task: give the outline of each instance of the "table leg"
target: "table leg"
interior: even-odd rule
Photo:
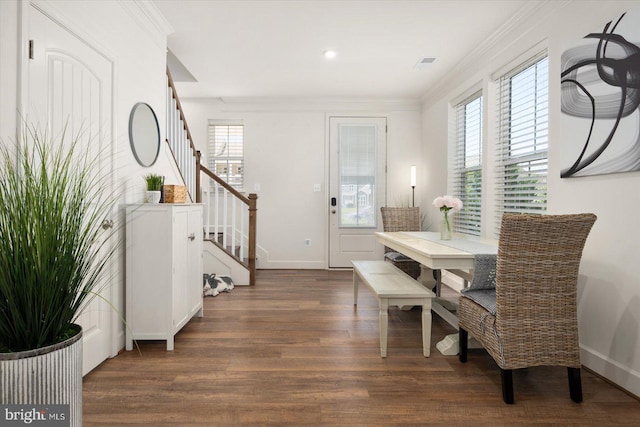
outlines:
[[[426,358],[430,356],[431,330],[432,323],[431,304],[430,300],[423,303],[422,306],[422,332],[423,350],[423,354]]]
[[[388,299],[384,298],[379,298],[379,325],[380,343],[380,347],[381,357],[386,357],[387,353],[387,345],[388,323]]]
[[[438,269],[434,270],[433,269],[435,277],[436,281],[436,290],[435,292],[436,296],[440,297],[441,292],[442,278],[442,270]]]
[[[358,275],[354,268],[353,277],[353,283],[354,301],[354,305],[357,305],[358,293]]]
[[[459,352],[459,336],[457,333],[445,336],[441,341],[436,344],[436,348],[444,355],[457,355]],[[476,340],[469,335],[468,340],[467,349],[479,349],[484,347]]]

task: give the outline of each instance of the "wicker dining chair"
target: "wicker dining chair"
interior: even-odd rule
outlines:
[[[582,402],[582,395],[577,317],[577,286],[579,266],[586,239],[596,219],[594,214],[550,215],[536,215],[505,213],[502,219],[494,276],[485,273],[485,277],[495,278],[495,288],[486,283],[479,283],[481,289],[474,289],[474,283],[460,294],[458,311],[459,327],[460,362],[467,362],[468,333],[477,339],[493,358],[501,370],[502,391],[504,402],[510,404],[514,402],[512,370],[536,366],[564,366],[568,368],[570,396],[574,402]]]
[[[383,224],[383,229],[385,232],[408,231],[421,231],[419,207],[381,207],[381,211]],[[384,259],[392,263],[414,279],[418,279],[421,272],[420,264],[412,259],[385,246],[385,252]]]

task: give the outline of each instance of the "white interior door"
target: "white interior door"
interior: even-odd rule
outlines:
[[[374,117],[329,117],[329,172],[330,176],[329,191],[329,268],[351,267],[351,260],[365,260],[382,259],[383,247],[376,243],[374,232],[382,230],[380,207],[385,204],[386,190],[386,118]]]
[[[111,195],[114,177],[112,125],[112,62],[85,42],[32,6],[29,10],[29,39],[33,41],[32,59],[27,59],[28,79],[27,111],[26,120],[31,123],[36,123],[52,135],[58,135],[65,126],[67,136],[76,135],[81,131],[83,140],[90,145],[90,154],[98,158],[95,173],[103,174],[101,180],[109,187],[107,193]],[[83,328],[83,373],[87,373],[111,355],[111,326],[113,309],[100,298],[96,298],[83,312],[77,321]],[[114,285],[103,286],[102,297],[109,301],[114,301]],[[112,281],[116,276],[108,271],[106,275]]]

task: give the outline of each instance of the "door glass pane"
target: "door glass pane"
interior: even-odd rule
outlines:
[[[377,154],[376,149],[376,125],[345,124],[339,126],[339,180],[340,184],[339,193],[339,209],[340,227],[375,228],[377,219],[375,207]]]

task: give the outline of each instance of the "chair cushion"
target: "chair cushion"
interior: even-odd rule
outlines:
[[[390,251],[392,252],[389,252],[385,253],[384,258],[387,260],[394,262],[408,262],[410,261],[415,262],[414,260],[401,253]]]
[[[496,293],[495,289],[479,289],[473,290],[468,288],[461,291],[461,295],[472,300],[481,306],[493,315],[496,315]]]
[[[496,255],[490,254],[479,254],[474,256],[473,278],[471,283],[467,290],[495,289],[496,269]]]

